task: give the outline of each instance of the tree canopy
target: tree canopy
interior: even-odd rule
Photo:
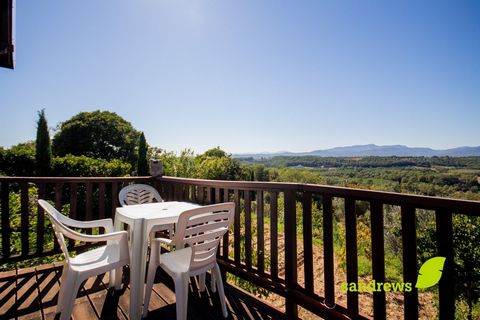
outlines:
[[[204,157],[221,158],[226,157],[230,157],[227,153],[218,146],[219,147],[212,148],[206,151],[205,152],[203,155]]]
[[[53,139],[53,151],[56,156],[64,156],[68,154],[79,156],[81,155],[99,159],[111,160],[118,159],[131,163],[136,162],[136,146],[139,136],[139,132],[135,130],[130,123],[115,113],[106,111],[97,110],[93,112],[82,112],[61,124],[60,129]]]

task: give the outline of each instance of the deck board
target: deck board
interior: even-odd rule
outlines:
[[[62,267],[61,263],[51,264],[5,272],[0,272],[0,319],[12,319],[27,320],[31,319],[52,320],[56,318],[55,314],[58,297]],[[109,319],[128,320],[130,291],[125,284],[128,280],[128,268],[124,275],[124,284],[122,290],[116,291],[108,286],[108,274],[90,278],[84,282],[77,296],[72,314],[72,320]],[[285,318],[281,312],[257,300],[248,294],[233,286],[227,285],[225,290],[227,298],[227,307],[229,311],[229,319],[251,319],[260,320]],[[147,319],[176,319],[175,295],[172,280],[160,269],[157,273],[149,307],[149,313]],[[213,293],[209,290],[199,293],[196,281],[191,281],[188,308],[188,319],[194,320],[223,319],[217,292]]]
[[[7,319],[8,318],[14,315],[16,311],[16,270],[12,270],[14,271],[4,272],[0,278],[0,315],[4,315]]]
[[[21,269],[17,270],[16,289],[16,304],[17,314],[18,320],[42,319],[41,307],[39,300],[39,294],[35,268],[30,268],[26,269]]]
[[[93,295],[103,294],[102,288],[95,288],[95,283],[97,283],[97,277],[92,277],[82,284],[73,309],[72,313],[74,320],[98,319],[99,317],[95,309],[91,300]],[[97,289],[97,291],[94,290]]]

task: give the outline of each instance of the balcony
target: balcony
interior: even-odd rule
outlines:
[[[438,315],[440,319],[454,319],[455,297],[452,289],[455,284],[453,232],[452,215],[480,216],[480,202],[306,184],[200,180],[170,177],[86,178],[54,178],[0,177],[1,240],[0,263],[17,263],[25,265],[39,263],[39,259],[59,253],[58,243],[54,242],[43,212],[29,196],[29,189],[35,186],[38,197],[53,201],[58,209],[66,209],[73,218],[83,220],[112,217],[118,204],[117,195],[122,185],[134,182],[150,183],[156,187],[165,200],[189,201],[204,204],[228,201],[235,202],[237,211],[233,227],[223,240],[217,257],[225,278],[239,279],[278,298],[275,308],[230,284],[227,289],[230,312],[234,318],[272,318],[319,317],[327,319],[386,319],[389,315],[387,294],[382,291],[372,293],[372,307],[365,308],[359,292],[341,292],[337,282],[344,280],[349,283],[359,283],[357,203],[367,203],[370,214],[371,272],[370,279],[385,283],[385,237],[384,218],[386,210],[395,209],[401,222],[401,253],[403,282],[416,283],[418,270],[416,215],[429,211],[434,217],[437,237],[436,242],[438,255],[447,258],[438,288]],[[0,317],[48,318],[54,310],[59,264],[20,269],[0,274]],[[106,315],[123,319],[128,312],[128,288],[122,293],[116,294],[105,289],[105,277],[87,281],[76,302],[76,309],[93,319]],[[344,213],[345,247],[345,279],[338,279],[334,239],[334,212],[340,207]],[[198,294],[193,282],[190,295],[189,317],[219,317],[219,308],[215,308],[216,296]],[[160,274],[156,287],[156,302],[150,305],[154,313],[174,319],[174,296],[166,279]],[[403,300],[401,313],[405,319],[417,319],[422,316],[420,294],[414,287],[411,292],[404,292],[399,299]],[[321,233],[320,240],[312,219],[313,206],[321,208]],[[85,244],[69,242],[70,248],[79,251],[88,249]],[[16,195],[20,204],[18,209],[10,208],[12,194]],[[17,221],[9,221],[14,210],[18,211]],[[323,267],[320,273],[315,266],[320,262]]]

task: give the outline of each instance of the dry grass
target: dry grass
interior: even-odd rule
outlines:
[[[317,295],[324,296],[324,285],[323,247],[319,245],[314,244],[313,249],[314,290]],[[404,309],[402,292],[386,292],[387,306],[387,319],[404,319],[403,313]],[[435,306],[433,293],[419,293],[419,319],[435,319],[437,316],[437,310]],[[335,298],[336,304],[346,307],[347,303],[347,294],[341,290],[342,283],[346,282],[346,274],[341,267],[335,268]],[[373,318],[373,293],[359,293],[359,307],[361,315],[369,318]],[[303,243],[301,236],[297,241],[297,249],[298,283],[303,287],[305,283],[304,270],[304,256]],[[284,233],[278,232],[278,268],[280,277],[284,277],[285,269],[285,248]],[[285,299],[271,293],[268,297],[257,295],[257,298],[281,310],[285,310]],[[265,224],[264,228],[265,250],[265,258],[270,260],[270,232],[269,225]],[[303,319],[318,319],[318,316],[302,308],[299,308],[299,317]],[[364,277],[359,277],[359,282],[369,282],[371,277],[366,276]],[[252,236],[252,250],[256,250],[256,236]],[[335,256],[335,265],[338,266],[337,257]],[[253,260],[254,265],[256,260]]]

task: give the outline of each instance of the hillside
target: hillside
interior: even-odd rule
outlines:
[[[328,149],[316,150],[309,152],[297,152],[299,153],[285,151],[273,153],[254,153],[234,154],[234,158],[252,158],[256,159],[261,158],[271,158],[277,156],[310,156],[333,157],[353,157],[376,156],[404,156],[421,157],[446,156],[457,157],[480,156],[480,146],[474,147],[463,146],[455,148],[440,150],[424,147],[410,147],[403,145],[390,145],[380,146],[373,144],[367,144],[365,145],[357,145],[341,147],[337,147]]]

